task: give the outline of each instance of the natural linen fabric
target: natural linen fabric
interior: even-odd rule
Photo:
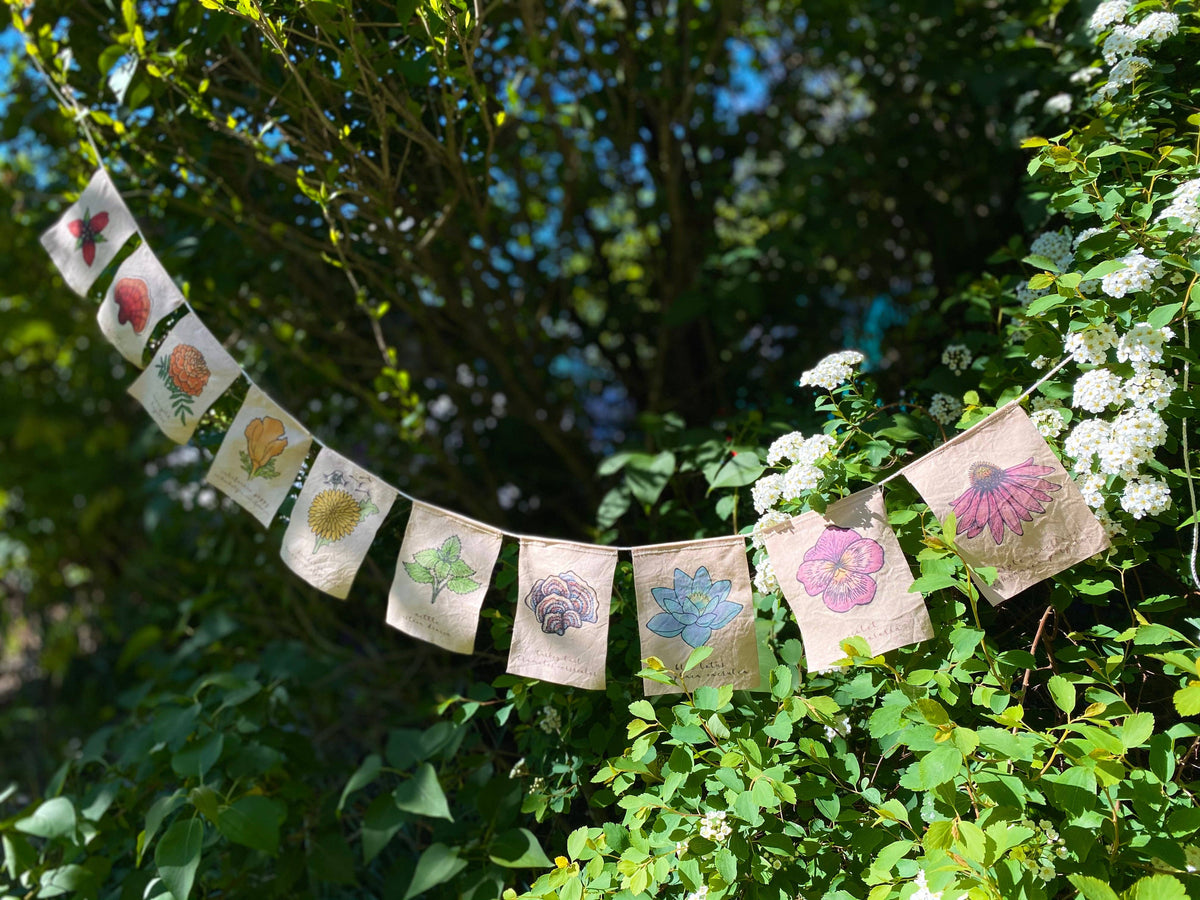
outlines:
[[[502,543],[502,533],[434,506],[415,502],[408,522],[388,600],[386,623],[403,632],[457,653],[473,653],[480,611]]]
[[[165,434],[178,443],[186,443],[194,433],[198,420],[240,375],[240,367],[194,313],[189,313],[178,321],[164,340],[150,364],[129,387],[128,393],[139,401]]]
[[[359,569],[379,528],[398,495],[395,489],[331,449],[322,448],[309,472],[291,514],[281,547],[281,559],[298,575],[314,587],[339,599],[347,597]]]
[[[990,587],[977,580],[981,593],[995,606],[1028,587],[1108,548],[1109,537],[1074,483],[1023,410],[1014,402],[904,469],[903,474],[912,483],[941,522],[952,511],[956,517],[956,541],[961,555],[973,567],[996,567],[998,577]]]
[[[40,238],[42,245],[51,257],[69,287],[84,297],[94,282],[116,256],[130,236],[137,231],[136,223],[104,169],[98,169],[77,201]]]
[[[146,345],[156,326],[163,317],[184,303],[184,297],[148,246],[143,244],[127,257],[117,270],[97,314],[100,330],[126,360],[141,368]]]
[[[922,595],[907,591],[915,580],[887,518],[882,489],[870,488],[830,504],[824,514],[810,512],[764,531],[763,539],[781,589],[799,624],[809,669],[824,669],[846,656],[840,643],[853,636],[863,637],[874,655],[933,637],[933,631]]]
[[[292,487],[312,444],[311,434],[257,386],[251,385],[242,404],[214,458],[205,479],[259,519],[267,527]]]
[[[509,673],[575,687],[598,690],[604,689],[609,614],[612,586],[618,554],[616,550],[597,546],[523,538],[520,543],[518,599],[507,669]]]
[[[672,669],[680,670],[695,647],[708,645],[714,650],[707,658],[682,677],[688,687],[731,685],[739,689],[758,688],[760,681],[754,607],[744,538],[735,535],[702,540],[633,548],[632,552],[642,658],[656,656]],[[682,692],[678,687],[644,679],[644,693],[653,695]]]

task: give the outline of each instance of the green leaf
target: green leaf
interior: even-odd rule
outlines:
[[[1187,892],[1183,884],[1173,876],[1161,874],[1145,877],[1140,879],[1124,892],[1123,897],[1127,900],[1187,900]]]
[[[1049,258],[1042,255],[1032,254],[1025,257],[1022,261],[1036,268],[1039,268],[1057,274],[1061,273],[1061,270],[1055,262]],[[1033,286],[1033,278],[1030,282],[1031,289]]]
[[[452,563],[450,569],[450,575],[453,577],[466,577],[474,575],[475,571],[465,560],[459,559]]]
[[[568,836],[567,845],[568,856],[573,860],[578,859],[580,855],[586,847],[588,835],[588,826],[581,826],[576,829]]]
[[[552,862],[546,855],[533,833],[524,828],[517,828],[503,832],[494,839],[488,849],[489,858],[493,863],[506,868],[543,868],[553,866]]]
[[[447,582],[446,587],[454,593],[463,594],[468,594],[479,588],[481,584],[471,578],[465,577],[452,577]]]
[[[439,551],[435,549],[430,548],[418,551],[414,555],[414,561],[421,566],[427,568],[433,567],[440,560]]]
[[[94,896],[99,886],[99,880],[94,872],[78,864],[70,864],[44,872],[40,879],[40,889],[36,896],[40,898],[50,898],[73,892],[78,896]]]
[[[18,820],[13,825],[17,830],[34,836],[48,839],[63,838],[73,838],[75,833],[77,818],[74,806],[70,800],[64,797],[56,797],[42,803],[32,815]]]
[[[946,745],[942,745],[935,748],[918,761],[918,770],[925,790],[931,789],[954,778],[962,767],[963,755],[957,748]]]
[[[400,829],[408,817],[396,805],[391,794],[383,794],[374,798],[365,812],[362,823],[361,838],[364,864],[369,864],[386,846]]]
[[[424,584],[432,584],[434,581],[434,577],[430,570],[425,566],[415,562],[404,562],[403,565],[407,574],[414,582]],[[420,551],[423,552],[430,552],[436,555],[436,551]]]
[[[1169,324],[1182,307],[1182,302],[1177,302],[1156,308],[1147,316],[1146,320],[1148,324],[1155,328],[1161,328]]]
[[[715,489],[739,487],[751,484],[761,476],[765,469],[756,452],[748,448],[738,450],[730,455],[704,467],[703,472],[711,490]]]
[[[434,843],[423,852],[416,866],[412,880],[402,900],[410,900],[429,889],[446,882],[453,878],[467,866],[467,861],[458,858],[458,848],[452,848],[440,843]]]
[[[349,779],[345,785],[336,808],[337,812],[340,814],[349,795],[367,786],[377,778],[382,770],[382,758],[376,754],[370,754],[362,763]]]
[[[1132,749],[1146,743],[1154,732],[1154,716],[1148,712],[1142,712],[1127,716],[1120,729],[1119,737],[1125,749]]]
[[[632,702],[629,706],[630,713],[637,717],[651,721],[657,721],[657,717],[654,708],[650,702],[644,699]]]
[[[705,660],[712,653],[714,648],[708,645],[703,645],[692,650],[689,655],[683,667],[682,672],[688,672],[697,665]]]
[[[1101,278],[1106,275],[1124,269],[1126,265],[1123,260],[1117,259],[1112,260],[1105,260],[1090,268],[1083,276],[1084,280],[1089,280]]]
[[[416,770],[411,778],[397,787],[392,796],[397,807],[408,812],[453,821],[444,792],[441,787],[435,769],[428,763],[422,763]]]
[[[152,842],[164,820],[181,806],[185,800],[182,791],[177,791],[172,794],[158,799],[151,806],[147,813],[145,825],[142,833],[139,837],[136,858],[137,865],[140,867],[145,850]]]
[[[173,896],[174,900],[187,900],[191,890],[200,863],[204,832],[203,822],[196,818],[174,822],[165,832],[155,851],[155,864],[160,877]]]
[[[439,556],[449,564],[460,558],[462,544],[460,538],[456,535],[450,535],[443,543],[438,551]]]
[[[1030,290],[1041,290],[1049,287],[1055,283],[1055,277],[1047,273],[1039,273],[1032,276],[1027,283]]]
[[[232,842],[271,854],[278,850],[280,835],[280,826],[286,814],[286,807],[281,802],[259,795],[247,795],[238,799],[230,806],[219,813],[217,826],[219,831]]]
[[[1118,896],[1107,882],[1094,877],[1076,874],[1071,874],[1066,877],[1086,900],[1119,900]]]
[[[1180,715],[1191,716],[1200,714],[1200,681],[1193,681],[1189,685],[1175,693],[1173,699],[1175,707]]]
[[[215,732],[185,746],[171,757],[171,767],[180,777],[203,779],[204,775],[215,765],[222,752],[224,744],[224,734]]]
[[[1077,699],[1075,686],[1058,675],[1052,675],[1048,682],[1048,687],[1052,700],[1060,709],[1069,714],[1073,711]]]
[[[669,451],[663,451],[654,455],[643,453],[632,453],[625,468],[625,480],[634,498],[648,506],[655,504],[676,468],[676,460],[674,454]]]

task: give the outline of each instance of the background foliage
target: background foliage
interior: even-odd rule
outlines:
[[[497,896],[506,889],[542,896],[926,897],[1198,896],[1195,786],[1200,742],[1194,582],[1186,570],[1188,467],[1179,441],[1196,401],[1185,380],[1196,223],[1156,219],[1174,190],[1198,173],[1192,6],[1139,3],[1130,22],[1170,8],[1182,17],[1129,86],[1097,95],[1112,68],[1070,78],[1101,59],[1109,27],[1088,30],[1092,10],[1054,3],[508,3],[12,0],[3,91],[4,295],[0,303],[0,583],[3,891],[12,896]],[[157,254],[254,377],[328,441],[414,494],[519,530],[630,544],[750,530],[767,443],[786,430],[837,434],[818,487],[781,504],[794,513],[866,484],[1014,396],[1087,324],[1172,326],[1165,367],[1180,384],[1161,414],[1171,433],[1150,465],[1176,502],[1146,519],[1123,512],[1121,477],[1104,479],[1105,508],[1126,531],[1112,552],[993,610],[979,609],[954,543],[899,481],[888,503],[909,558],[918,558],[938,638],[879,659],[851,645],[852,666],[819,676],[806,671],[795,625],[759,566],[759,626],[768,692],[688,691],[681,703],[640,701],[630,569],[618,568],[607,693],[568,691],[502,674],[515,596],[515,547],[504,552],[473,658],[456,659],[380,627],[406,510],[393,512],[344,606],[303,587],[276,560],[280,525],[264,533],[199,485],[236,404],[237,389],[206,419],[193,447],[172,450],[122,392],[133,373],[97,336],[91,303],[69,296],[35,241],[96,162],[25,53],[82,103],[115,177]],[[817,400],[793,382],[821,356],[844,345],[864,349],[872,374]],[[1150,287],[1117,298],[1084,282],[1137,247],[1167,267]],[[1030,252],[1034,233],[1100,228],[1064,260]],[[1044,385],[1042,398],[1072,400],[1073,367]],[[965,372],[941,363],[950,342],[970,349]]]

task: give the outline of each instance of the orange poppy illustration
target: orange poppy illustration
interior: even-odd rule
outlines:
[[[282,453],[288,444],[283,423],[277,418],[266,416],[250,420],[245,429],[246,450],[239,452],[242,465],[249,479],[260,477],[269,479],[277,477],[280,473],[275,469],[274,459]]]

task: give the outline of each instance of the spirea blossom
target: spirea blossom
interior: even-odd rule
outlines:
[[[1171,497],[1166,484],[1152,477],[1143,477],[1131,481],[1127,484],[1121,498],[1122,508],[1136,519],[1160,514],[1171,507]]]
[[[1118,474],[1128,477],[1136,473],[1139,467],[1151,459],[1154,451],[1166,441],[1167,427],[1165,421],[1154,411],[1142,409],[1132,409],[1122,413],[1112,422],[1108,435],[1097,453],[1101,471],[1110,474]]]
[[[1130,56],[1137,48],[1137,43],[1133,29],[1125,26],[1117,26],[1105,41],[1102,52],[1105,60],[1109,65],[1114,65],[1122,58]]]
[[[934,420],[943,425],[953,425],[958,419],[964,408],[962,402],[953,396],[943,393],[935,393],[932,398],[929,408],[929,413]]]
[[[1147,58],[1140,56],[1131,56],[1120,60],[1110,71],[1107,83],[1098,90],[1097,95],[1101,99],[1115,95],[1123,85],[1131,85],[1140,71],[1149,67],[1150,63]]]
[[[754,587],[761,594],[770,594],[779,591],[779,583],[770,558],[764,555],[755,568]]]
[[[1062,445],[1065,454],[1075,460],[1074,471],[1083,472],[1088,470],[1093,459],[1107,440],[1111,424],[1101,419],[1085,419],[1075,425]]]
[[[1179,25],[1179,17],[1174,13],[1159,11],[1150,14],[1136,25],[1133,30],[1133,36],[1136,41],[1143,42],[1149,42],[1156,46],[1177,33]]]
[[[1155,328],[1148,323],[1137,323],[1117,342],[1117,359],[1123,362],[1142,363],[1155,363],[1163,360],[1163,347],[1165,342],[1175,335],[1169,327]]]
[[[1117,334],[1115,329],[1110,323],[1104,323],[1098,326],[1089,327],[1082,330],[1069,333],[1064,340],[1064,349],[1078,364],[1096,365],[1104,364],[1107,358],[1107,350],[1115,346],[1117,342]]]
[[[548,734],[553,733],[558,733],[561,729],[561,720],[559,712],[554,707],[546,705],[542,709],[541,714],[537,722],[537,726],[544,732]]]
[[[1127,293],[1149,290],[1153,284],[1153,280],[1162,273],[1162,261],[1146,258],[1142,250],[1138,249],[1121,259],[1126,268],[1106,274],[1101,283],[1103,291],[1108,295],[1115,298],[1122,298]]]
[[[756,549],[762,549],[765,545],[763,535],[765,531],[778,524],[788,521],[791,517],[782,511],[771,509],[767,509],[755,524],[751,537],[752,546]]]
[[[818,467],[810,465],[799,465],[789,468],[783,475],[783,480],[781,488],[781,499],[786,500],[795,500],[803,498],[806,494],[817,489],[821,481],[822,471]]]
[[[1097,235],[1104,233],[1104,229],[1100,228],[1088,228],[1081,232],[1074,238],[1072,246],[1076,249],[1084,242]],[[1096,72],[1101,71],[1097,69]]]
[[[1066,115],[1072,110],[1073,99],[1071,95],[1067,93],[1059,93],[1052,96],[1046,100],[1043,106],[1044,112],[1054,115]]]
[[[1073,84],[1088,84],[1098,75],[1104,70],[1098,67],[1090,66],[1079,69],[1069,77],[1069,81]]]
[[[1092,32],[1101,32],[1112,26],[1123,22],[1128,11],[1128,0],[1106,0],[1100,3],[1089,20],[1088,27]]]
[[[1097,518],[1110,540],[1127,533],[1126,530],[1122,524],[1112,519],[1110,514],[1105,509],[1097,509],[1096,514]]]
[[[1094,413],[1102,412],[1111,405],[1120,403],[1122,382],[1119,376],[1109,370],[1100,368],[1085,373],[1079,377],[1074,386],[1072,406]]]
[[[970,365],[973,359],[972,353],[965,345],[955,344],[946,347],[942,355],[942,362],[956,375],[965,372]]]
[[[1060,412],[1052,407],[1033,412],[1030,418],[1032,423],[1041,435],[1046,438],[1055,438],[1065,429],[1066,423]]]
[[[703,818],[700,828],[700,836],[716,843],[722,843],[731,835],[731,827],[725,822],[726,816],[725,811],[709,811]]]
[[[1103,474],[1095,473],[1088,473],[1076,482],[1085,502],[1094,509],[1098,509],[1104,506],[1104,498],[1101,492],[1105,486],[1107,479]]]
[[[1200,227],[1200,179],[1193,179],[1182,184],[1178,187],[1170,204],[1166,207],[1156,216],[1155,221],[1162,221],[1172,219],[1180,219],[1186,228],[1193,231]]]
[[[779,473],[772,473],[760,477],[753,485],[751,491],[751,497],[755,509],[760,515],[766,513],[779,500],[783,485],[783,476]]]
[[[1030,245],[1031,254],[1047,257],[1063,272],[1067,271],[1073,263],[1074,257],[1072,246],[1072,235],[1069,228],[1064,228],[1058,231],[1045,232],[1038,236]]]
[[[1030,364],[1034,368],[1040,370],[1046,367],[1050,361],[1045,355],[1040,355],[1033,359]]]
[[[778,466],[786,460],[799,465],[811,465],[835,447],[838,440],[831,435],[819,434],[808,437],[797,431],[783,436],[774,441],[768,450],[766,463],[771,466]]]
[[[1142,367],[1138,366],[1132,377],[1125,381],[1123,389],[1126,397],[1137,408],[1161,410],[1166,407],[1177,385],[1173,377],[1162,370],[1148,366]]]
[[[850,380],[854,373],[854,368],[864,360],[863,354],[856,351],[842,351],[825,357],[813,369],[805,371],[797,382],[798,386],[813,386],[831,390]]]

